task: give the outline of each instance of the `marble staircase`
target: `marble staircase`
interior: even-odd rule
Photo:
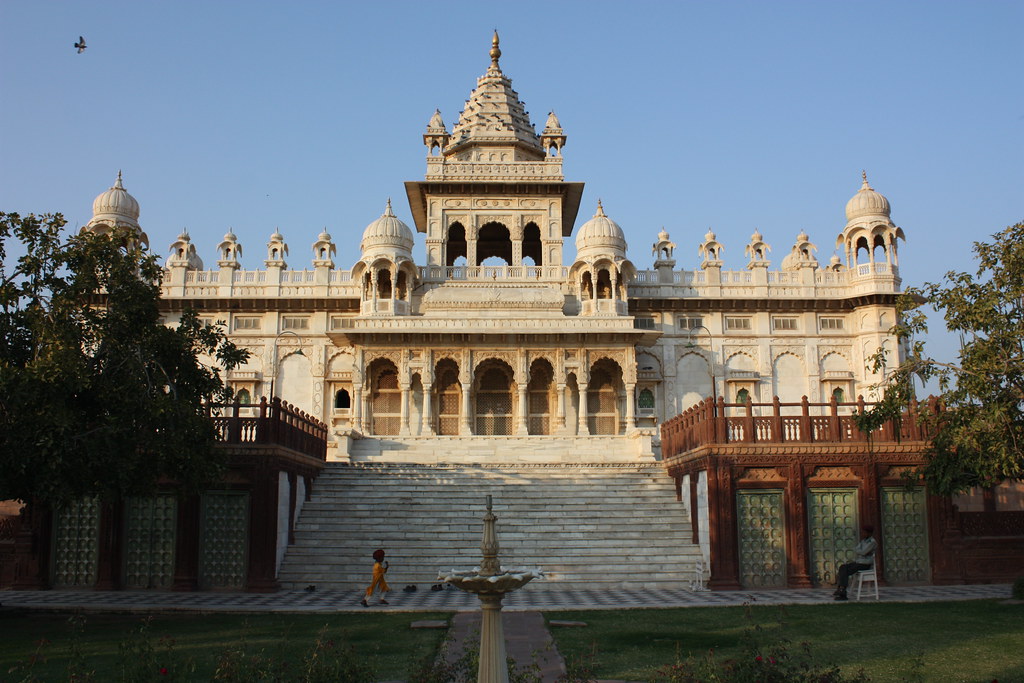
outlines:
[[[547,578],[530,583],[525,590],[648,588],[689,588],[700,552],[693,542],[689,516],[684,505],[675,499],[674,485],[658,464],[574,464],[433,465],[388,463],[330,463],[318,479],[296,525],[295,543],[288,548],[279,575],[285,590],[316,585],[318,590],[357,590],[368,584],[374,548],[385,547],[391,566],[388,577],[394,591],[413,583],[422,591],[437,583],[438,569],[469,569],[479,564],[485,495],[493,495],[502,564],[508,568],[542,568]]]

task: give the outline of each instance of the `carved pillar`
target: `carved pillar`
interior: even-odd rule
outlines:
[[[246,591],[253,592],[275,592],[280,586],[276,578],[277,534],[278,530],[279,477],[276,469],[269,467],[259,467],[252,475],[253,484],[250,495],[249,546]]]
[[[421,435],[434,435],[435,433],[432,422],[432,383],[428,381],[423,383],[423,407]]]
[[[709,461],[708,480],[708,515],[711,557],[711,577],[708,587],[712,590],[738,590],[742,588],[739,579],[739,569],[737,548],[738,544],[735,510],[735,494],[730,463],[721,461],[721,456],[712,456]]]
[[[527,385],[520,381],[517,385],[518,413],[516,432],[517,435],[524,436],[528,434],[527,419],[527,412],[528,408],[527,399]]]
[[[184,592],[197,590],[198,584],[200,521],[200,495],[192,495],[185,498],[180,499],[177,510],[177,520],[175,558],[175,570],[171,590]]]
[[[578,435],[583,436],[589,436],[588,419],[587,392],[587,384],[578,381],[579,401]]]
[[[362,402],[362,388],[360,384],[353,383],[352,410],[351,424],[354,429],[362,430],[362,421],[363,409]]]
[[[470,423],[471,402],[470,398],[471,382],[471,378],[464,378],[460,375],[462,407],[460,417],[460,435],[468,436],[472,434],[471,421]]]
[[[370,414],[370,399],[367,393],[362,396],[362,407],[360,421],[360,431],[365,434],[370,434],[371,415]]]
[[[625,427],[627,434],[635,429],[635,383],[628,383],[626,386],[626,414],[625,418],[626,422]]]
[[[477,265],[477,238],[474,230],[473,235],[467,235],[467,267],[472,267]]]
[[[789,565],[787,585],[792,588],[813,588],[810,569],[810,560],[808,550],[808,517],[806,509],[806,500],[805,479],[803,475],[803,466],[799,463],[793,463],[788,469],[785,507],[787,536],[786,540]]]
[[[565,421],[566,417],[566,389],[567,387],[565,383],[557,383],[556,423],[552,433],[560,433],[564,431],[566,427]]]
[[[400,396],[400,436],[410,436],[409,413],[409,408],[410,386],[408,382],[402,382],[400,385],[401,398]]]
[[[95,586],[96,590],[115,590],[121,588],[121,558],[122,546],[121,542],[122,516],[124,506],[123,499],[113,503],[101,503],[100,508],[100,518],[98,547],[97,580]]]

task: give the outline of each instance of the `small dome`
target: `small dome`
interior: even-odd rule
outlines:
[[[368,225],[364,231],[360,247],[364,251],[371,247],[377,247],[381,246],[402,248],[410,252],[414,244],[413,234],[410,228],[393,214],[390,198],[382,216]]]
[[[594,216],[580,227],[576,239],[576,246],[578,251],[588,248],[601,247],[609,247],[616,250],[625,251],[626,243],[623,231],[619,225],[605,215],[600,199],[597,205],[597,210]]]
[[[866,172],[862,172],[863,183],[857,194],[849,200],[845,209],[847,220],[851,221],[857,218],[870,215],[881,215],[889,217],[890,213],[890,205],[886,197],[871,188],[866,177]]]
[[[332,239],[330,234],[326,231],[326,227],[318,236],[318,241],[328,242]]]
[[[115,184],[108,190],[97,196],[93,203],[93,220],[100,219],[107,219],[115,222],[119,219],[137,227],[137,221],[140,214],[140,209],[137,200],[124,189],[122,182],[122,176],[119,170]]]

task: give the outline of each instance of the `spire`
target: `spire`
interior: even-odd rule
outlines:
[[[597,217],[606,216],[604,212],[602,204],[601,199],[598,199],[596,212],[593,217]]]
[[[495,28],[492,40],[492,46],[489,55],[491,59],[491,65],[488,71],[493,71],[500,74],[501,72],[499,64],[499,59],[501,55],[501,51],[499,45],[499,38],[497,30]]]
[[[114,185],[111,189],[119,189],[123,190],[124,189],[122,181],[122,173],[120,168],[118,172],[117,178]]]
[[[861,190],[872,190],[868,182],[866,174],[866,170],[862,170],[862,177],[863,181]]]
[[[395,217],[395,214],[393,213],[390,196],[387,201],[386,208],[383,216]]]
[[[477,79],[477,84],[453,128],[450,137],[451,144],[444,147],[445,156],[463,153],[467,147],[487,147],[491,153],[502,146],[508,151],[506,161],[543,159],[544,149],[527,112],[517,93],[511,86],[511,80],[500,69],[498,60],[501,54],[496,31],[490,53],[492,61],[486,73]]]

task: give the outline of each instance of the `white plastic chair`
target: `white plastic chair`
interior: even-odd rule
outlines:
[[[874,589],[875,599],[879,601],[879,596],[877,572],[876,568],[873,565],[871,569],[858,572],[852,576],[857,580],[857,594],[856,599],[860,602],[862,586],[866,580],[874,583]]]

